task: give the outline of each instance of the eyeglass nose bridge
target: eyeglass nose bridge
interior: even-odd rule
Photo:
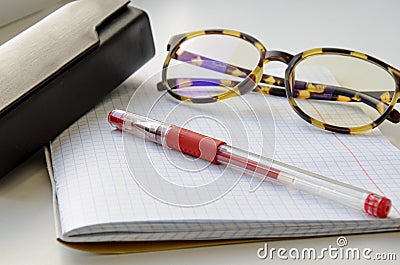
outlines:
[[[263,66],[270,62],[281,62],[287,65],[286,71],[288,71],[290,69],[290,65],[292,61],[295,56],[286,52],[277,50],[270,50],[272,51],[267,51],[263,60]],[[285,96],[287,96],[291,95],[291,92],[287,90]],[[282,84],[281,87],[283,84],[282,82]]]
[[[287,64],[292,60],[294,56],[288,53],[281,51],[277,51],[271,50],[273,51],[267,51],[264,59],[263,62],[264,65],[269,62],[276,61],[278,61]]]

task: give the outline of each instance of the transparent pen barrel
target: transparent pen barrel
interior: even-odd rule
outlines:
[[[361,210],[364,209],[365,198],[371,193],[368,191],[324,177],[320,175],[292,166],[249,152],[227,145],[223,145],[218,149],[217,160],[219,163],[235,167],[242,171],[245,170],[247,174],[253,175],[264,180],[272,180],[294,189],[304,191],[308,193],[324,197],[324,198],[338,202],[347,206]]]
[[[162,145],[164,145],[165,141],[165,137],[167,134],[171,126],[162,122],[138,115],[130,113],[125,115],[124,122],[122,130],[124,131],[142,138],[143,139]]]

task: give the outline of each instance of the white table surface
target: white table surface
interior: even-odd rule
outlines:
[[[249,33],[262,41],[268,49],[278,49],[293,53],[315,47],[340,47],[364,52],[373,55],[400,69],[400,14],[400,1],[279,1],[206,1],[135,1],[131,4],[147,11],[150,17],[157,51],[155,57],[140,70],[131,77],[140,81],[158,71],[166,54],[165,49],[168,37],[176,33],[207,28],[229,28]],[[56,242],[53,212],[51,187],[42,152],[38,153],[0,180],[0,264],[99,264],[261,264],[265,264],[271,260],[260,260],[257,256],[257,251],[264,243],[255,243],[135,254],[111,255],[101,255],[73,250]],[[375,252],[395,253],[399,263],[400,257],[400,233],[382,233],[376,234],[347,236],[348,247],[357,248],[370,248]],[[268,242],[268,246],[278,248],[317,248],[336,246],[336,237],[316,238]],[[400,140],[400,125],[394,126],[385,125],[385,133],[398,144]],[[0,28],[0,36],[10,35],[10,29],[23,28],[24,20],[19,25]],[[332,264],[339,261],[327,257],[323,262]],[[275,257],[274,262],[280,263],[287,262]],[[360,264],[366,260],[357,261],[353,260],[347,262]],[[301,260],[294,263],[308,263],[310,260]],[[382,264],[391,264],[396,262],[383,261]]]

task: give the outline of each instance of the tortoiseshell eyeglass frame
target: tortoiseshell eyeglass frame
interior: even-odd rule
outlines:
[[[194,32],[176,35],[171,38],[167,48],[169,52],[163,64],[162,81],[157,85],[159,90],[167,90],[170,95],[179,100],[197,103],[208,103],[246,94],[251,91],[256,90],[266,94],[287,97],[290,104],[296,113],[307,122],[322,129],[345,134],[352,134],[366,132],[378,126],[386,119],[393,123],[400,123],[400,114],[394,107],[400,97],[400,71],[389,65],[373,57],[359,52],[335,48],[315,48],[293,55],[280,51],[267,51],[263,44],[252,36],[233,30],[201,30]],[[294,70],[297,64],[307,58],[322,54],[330,54],[354,57],[371,63],[387,71],[394,79],[396,86],[394,93],[384,92],[358,92],[351,89],[327,85],[294,80]],[[254,69],[245,69],[196,54],[181,49],[181,43],[201,35],[218,34],[239,38],[253,45],[259,51],[259,61]],[[314,119],[308,115],[297,105],[295,98],[351,102],[362,102],[374,108],[381,114],[377,119],[366,125],[354,127],[343,127],[330,124]],[[185,78],[185,82],[175,79],[167,79],[167,70],[172,58],[215,71],[243,78],[241,82],[229,80],[200,80]],[[216,96],[204,98],[193,98],[180,95],[173,90],[197,84],[203,84],[224,86],[228,85],[233,86],[230,90]],[[265,64],[272,61],[284,62],[287,66],[284,79],[277,77],[263,74],[263,68]],[[202,64],[195,63],[194,60],[201,60]],[[215,67],[216,63],[224,67]]]

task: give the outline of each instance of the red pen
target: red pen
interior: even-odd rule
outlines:
[[[284,185],[326,198],[365,212],[373,217],[386,218],[390,211],[392,203],[390,199],[362,189],[289,165],[228,145],[223,141],[194,132],[190,130],[158,121],[139,115],[119,110],[114,110],[109,113],[108,118],[109,122],[113,127],[133,134],[155,143],[184,153],[196,157],[198,157],[216,164],[222,164],[235,167],[263,178],[268,178]]]

